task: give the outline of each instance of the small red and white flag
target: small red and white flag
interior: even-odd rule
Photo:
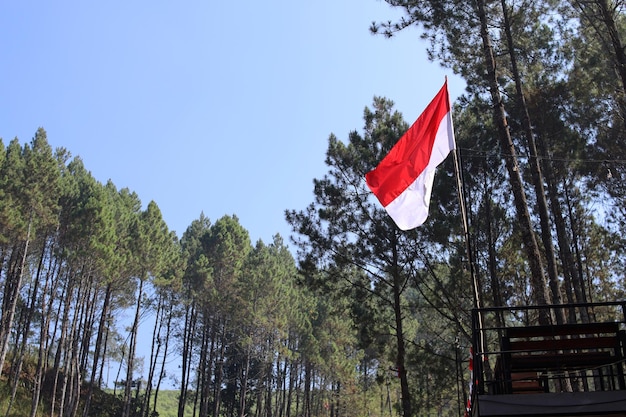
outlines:
[[[400,229],[407,230],[417,227],[424,223],[428,215],[430,198],[436,167],[443,162],[451,150],[455,149],[455,144],[450,103],[446,80],[442,88],[410,128],[399,140],[373,171],[367,173],[365,177],[368,186]]]

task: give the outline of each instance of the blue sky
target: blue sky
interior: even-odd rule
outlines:
[[[104,183],[110,178],[118,188],[127,187],[138,194],[144,205],[154,199],[170,229],[180,235],[203,211],[213,222],[224,215],[236,214],[254,242],[260,238],[268,244],[277,232],[287,240],[291,232],[284,219],[284,209],[302,209],[313,200],[312,180],[325,175],[324,157],[330,133],[345,141],[350,131],[363,129],[362,110],[371,105],[374,95],[389,98],[411,124],[440,88],[447,74],[453,101],[465,88],[450,71],[426,60],[426,45],[415,28],[388,39],[368,33],[371,21],[393,20],[402,14],[381,0],[249,1],[71,1],[22,1],[0,2],[0,55],[3,63],[0,75],[0,134],[5,144],[17,136],[22,143],[29,142],[39,126],[45,128],[52,147],[65,147],[75,156],[80,156],[95,178]]]

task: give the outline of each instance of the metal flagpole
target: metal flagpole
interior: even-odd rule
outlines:
[[[476,318],[478,322],[478,334],[473,336],[473,342],[477,341],[478,346],[474,346],[473,356],[480,352],[480,361],[474,361],[474,375],[478,374],[482,376],[485,345],[482,315],[479,310],[481,307],[479,286],[474,267],[473,255],[469,232],[468,219],[463,189],[463,183],[461,179],[462,174],[460,169],[459,156],[457,156],[458,148],[455,147],[453,154],[455,169],[455,174],[457,185],[457,190],[461,211],[461,215],[465,240],[466,249],[469,266],[470,277],[472,282],[474,309],[476,309]],[[474,386],[474,380],[471,385]]]
[[[481,308],[480,295],[477,280],[475,275],[473,258],[470,239],[467,215],[463,190],[463,184],[461,180],[461,174],[459,160],[457,153],[458,149],[455,149],[454,155],[455,174],[457,185],[457,189],[461,212],[467,255],[468,258],[470,275],[472,283],[474,299],[474,308]]]
[[[469,264],[470,275],[472,283],[474,298],[474,308],[481,309],[480,300],[480,295],[476,275],[475,277],[474,265],[469,234],[468,220],[467,215],[464,195],[463,190],[463,183],[461,179],[462,173],[460,169],[459,158],[456,153],[459,152],[455,142],[455,148],[453,154],[455,169],[455,174],[457,185],[457,191],[461,210],[461,214],[466,246],[467,255]],[[450,104],[450,112],[452,112],[452,107]],[[450,114],[451,126],[452,124],[452,118]],[[447,75],[445,78],[447,84]],[[454,133],[454,129],[452,126],[452,130]],[[449,99],[449,92],[448,94],[448,101]]]

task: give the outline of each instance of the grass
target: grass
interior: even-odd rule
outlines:
[[[159,391],[158,400],[156,409],[159,414],[159,417],[178,417],[178,403],[179,391],[175,390],[167,390],[165,391]],[[191,404],[185,407],[185,417],[192,416],[193,406]]]
[[[158,401],[156,409],[159,417],[178,417],[178,404],[179,390],[160,390],[158,396]],[[185,417],[192,417],[193,405],[188,405],[185,409]],[[154,396],[150,404],[150,410],[154,409]],[[108,389],[106,390],[109,394],[113,394],[113,390]],[[119,397],[119,390],[118,395]]]

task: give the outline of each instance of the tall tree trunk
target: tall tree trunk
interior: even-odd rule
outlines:
[[[25,269],[29,246],[32,226],[32,214],[28,224],[26,238],[23,244],[23,250],[19,266],[17,272],[12,280],[8,275],[5,284],[5,292],[2,301],[2,317],[0,317],[0,374],[2,372],[9,346],[9,342],[19,296],[19,292],[21,285]]]
[[[52,254],[54,244],[50,250],[49,263],[41,296],[41,313],[39,339],[38,359],[34,377],[34,384],[31,405],[30,417],[35,417],[38,409],[41,395],[41,391],[44,380],[44,374],[47,367],[47,358],[49,349],[48,338],[49,327],[51,320],[51,313],[53,308],[53,304],[55,283],[59,279],[55,279],[51,283],[52,277],[58,277],[58,269],[60,261],[53,265],[53,261],[55,258]]]
[[[615,19],[615,13],[616,7],[610,7],[608,0],[597,0],[596,2],[601,11],[602,17],[601,21],[603,22],[609,35],[613,49],[614,62],[617,73],[621,81],[622,87],[620,97],[618,100],[624,122],[626,122],[626,54]]]
[[[531,168],[532,178],[535,190],[537,205],[540,221],[541,236],[544,248],[551,293],[551,300],[553,304],[562,304],[562,299],[559,282],[556,258],[552,237],[548,207],[545,195],[544,180],[539,160],[535,138],[529,112],[523,90],[521,76],[519,72],[516,52],[511,31],[511,25],[506,0],[501,0],[501,4],[508,49],[512,72],[516,88],[516,98],[523,115],[522,122],[530,155],[529,159]],[[557,324],[563,324],[565,320],[563,309],[556,309],[554,312]]]
[[[57,324],[60,322],[61,327],[56,349],[53,370],[54,377],[52,383],[51,417],[54,417],[54,415],[57,399],[57,394],[59,379],[63,374],[61,368],[61,358],[65,352],[65,348],[69,318],[69,313],[73,291],[74,279],[70,270],[66,275],[66,281],[64,286],[64,290],[59,300],[59,306],[57,312],[57,317],[61,317],[61,313],[63,315],[61,320],[56,320],[55,328],[52,334],[53,338],[56,334],[57,330]]]
[[[209,404],[211,383],[211,379],[213,372],[216,340],[218,331],[216,322],[208,317],[209,313],[205,310],[204,322],[200,353],[200,363],[198,379],[200,386],[200,416],[209,416]]]
[[[621,84],[621,90],[618,95],[617,101],[619,105],[622,118],[626,123],[626,54],[615,19],[617,13],[617,6],[611,4],[606,0],[575,0],[571,2],[579,8],[583,16],[591,25],[595,30],[603,44],[608,54],[611,56],[615,70]],[[608,36],[608,41],[604,36]]]
[[[81,371],[82,372],[88,369],[91,346],[91,339],[92,341],[96,320],[97,310],[100,305],[99,300],[100,291],[101,287],[98,279],[91,274],[87,277],[87,285],[88,287],[85,294],[85,299],[84,318],[81,322],[81,326],[82,328],[80,334],[81,339],[79,355],[79,363]]]
[[[139,280],[138,296],[136,304],[134,321],[131,330],[127,364],[127,375],[126,377],[123,404],[124,402],[122,417],[130,417],[130,410],[132,399],[132,392],[133,374],[135,362],[134,359],[135,355],[141,307],[141,302],[143,295],[143,290],[144,280],[142,276]]]
[[[109,313],[110,304],[113,291],[111,282],[109,282],[105,290],[105,295],[99,322],[93,356],[93,362],[91,372],[90,382],[87,394],[86,393],[85,404],[83,414],[84,417],[88,417],[92,398],[98,369],[98,365],[103,343],[104,333],[107,326],[107,320]]]
[[[265,385],[264,394],[265,399],[263,408],[264,412],[263,417],[273,417],[272,403],[272,392],[273,394],[272,385],[273,379],[272,366],[272,362],[268,360],[265,366],[265,380],[264,387]]]
[[[153,412],[156,412],[158,397],[162,381],[166,375],[166,366],[169,350],[170,339],[170,335],[172,328],[172,323],[174,315],[174,308],[172,299],[172,295],[170,293],[169,298],[169,311],[166,314],[167,309],[163,312],[167,315],[166,322],[166,326],[164,338],[163,343],[163,353],[161,357],[161,361],[159,374],[157,379],[157,383],[154,392],[154,403]]]
[[[110,308],[106,320],[106,325],[104,331],[104,339],[102,345],[101,362],[99,368],[99,372],[97,380],[98,382],[98,386],[103,386],[103,374],[108,355],[107,354],[108,339],[110,332],[109,324],[113,321],[111,309]],[[107,374],[107,381],[108,379],[108,372]]]
[[[246,350],[244,361],[241,374],[241,381],[239,395],[239,417],[245,417],[246,401],[247,392],[249,375],[250,365],[250,353],[251,349],[249,345]],[[250,334],[250,339],[252,339],[251,336]]]
[[[219,352],[215,362],[216,363],[215,376],[213,417],[219,417],[221,405],[221,386],[223,381],[226,341],[226,319],[221,319],[219,342]]]
[[[181,364],[181,384],[178,405],[178,417],[184,417],[184,412],[187,401],[188,393],[188,388],[190,380],[190,368],[193,349],[193,343],[195,331],[196,315],[195,302],[192,302],[191,306],[185,309],[185,322],[183,332],[182,363]]]
[[[499,307],[504,306],[504,302],[502,298],[500,281],[498,280],[497,267],[497,260],[493,230],[491,188],[488,188],[485,194],[484,199],[486,218],[485,217],[486,224],[488,260],[489,263],[488,268],[494,306]],[[496,311],[496,326],[502,328],[504,320],[500,311]]]
[[[580,250],[580,245],[578,237],[579,236],[577,224],[577,220],[574,213],[575,211],[569,195],[567,185],[564,179],[564,190],[570,226],[572,233],[572,243],[575,253],[578,272],[577,276],[578,282],[575,281],[574,288],[575,294],[579,303],[585,303],[588,301],[592,301],[590,293],[588,298],[586,292],[587,285],[585,283],[583,268],[583,257]]]
[[[161,336],[163,324],[163,306],[164,298],[161,292],[159,292],[155,314],[155,322],[153,328],[151,347],[149,366],[144,398],[142,402],[141,415],[148,417],[150,406],[150,399],[152,395],[153,381],[152,383],[155,374],[162,343],[161,342]]]
[[[69,333],[67,353],[66,358],[65,375],[62,388],[64,395],[60,409],[63,410],[65,416],[72,417],[77,415],[78,408],[81,389],[82,376],[81,361],[81,345],[83,341],[84,328],[88,307],[91,282],[89,274],[84,272],[80,275],[81,281],[77,289],[77,294],[75,298],[75,305],[73,309],[74,316],[71,322],[71,329]]]
[[[21,342],[16,359],[15,374],[13,381],[12,393],[7,410],[7,417],[8,417],[12,404],[15,398],[26,351],[27,344],[34,312],[36,307],[37,299],[39,295],[39,287],[41,279],[41,273],[43,268],[43,264],[47,246],[47,239],[45,236],[42,240],[43,243],[36,274],[32,289],[31,290],[29,304],[23,319]]]
[[[289,363],[289,376],[288,380],[289,380],[287,392],[286,405],[286,412],[285,417],[292,417],[292,407],[294,391],[294,387],[296,382],[296,372],[297,374],[296,362],[292,359]]]
[[[71,393],[68,411],[69,409],[68,416],[75,417],[78,413],[79,403],[81,395],[82,377],[83,377],[80,365],[80,358],[79,353],[78,338],[76,338],[74,342],[75,346],[74,349],[75,351],[73,356],[72,367],[72,378]]]
[[[546,182],[548,186],[548,193],[553,214],[560,257],[562,261],[563,269],[565,293],[567,298],[568,303],[578,302],[582,303],[584,299],[583,295],[584,289],[580,289],[578,283],[582,281],[580,277],[572,251],[572,246],[567,229],[561,204],[558,198],[558,192],[556,178],[552,165],[546,161],[543,165],[545,174]],[[540,151],[544,156],[549,154],[547,147],[541,137],[538,137],[537,144]],[[589,319],[588,313],[585,308],[580,308],[581,320],[588,323]],[[576,323],[576,316],[575,311],[568,311],[569,315],[568,321],[572,323]]]
[[[531,272],[530,282],[532,289],[534,302],[538,305],[548,305],[547,285],[541,260],[541,255],[534,232],[524,191],[517,158],[517,153],[510,134],[503,102],[500,94],[496,70],[496,64],[488,28],[487,18],[485,12],[484,0],[476,0],[476,4],[481,27],[480,31],[483,44],[483,51],[487,73],[487,80],[489,84],[494,112],[494,121],[499,131],[499,140],[501,149],[507,169],[515,203],[517,218]],[[549,315],[541,314],[540,321],[544,324],[551,324]]]
[[[305,359],[304,372],[304,396],[303,413],[303,417],[312,417],[311,408],[312,407],[311,400],[311,392],[312,376],[313,368],[312,364],[309,360]]]
[[[63,365],[61,373],[61,387],[59,407],[59,414],[62,416],[69,416],[71,411],[74,392],[75,385],[77,356],[78,352],[78,333],[77,329],[79,320],[82,292],[82,287],[80,284],[75,290],[76,296],[72,297],[73,291],[67,294],[70,298],[75,298],[74,310],[68,305],[66,313],[64,313],[65,321],[71,324],[63,344],[63,360],[61,361]],[[75,279],[79,279],[82,274],[77,274]],[[70,319],[71,310],[74,313],[72,319]]]
[[[392,275],[393,283],[392,287],[393,297],[393,306],[395,321],[395,330],[397,347],[396,358],[396,365],[401,387],[401,393],[402,413],[403,417],[412,417],[413,414],[411,396],[409,388],[407,373],[405,363],[406,352],[403,328],[403,316],[401,306],[401,293],[404,286],[404,280],[401,275],[401,270],[398,261],[398,254],[397,250],[396,239],[394,239],[392,251],[393,255],[392,263],[393,267]]]
[[[281,399],[281,406],[279,414],[279,417],[286,417],[287,413],[289,387],[287,386],[288,382],[288,376],[287,378],[288,370],[288,359],[285,357],[282,361],[282,369],[280,382],[281,390],[279,391]]]

